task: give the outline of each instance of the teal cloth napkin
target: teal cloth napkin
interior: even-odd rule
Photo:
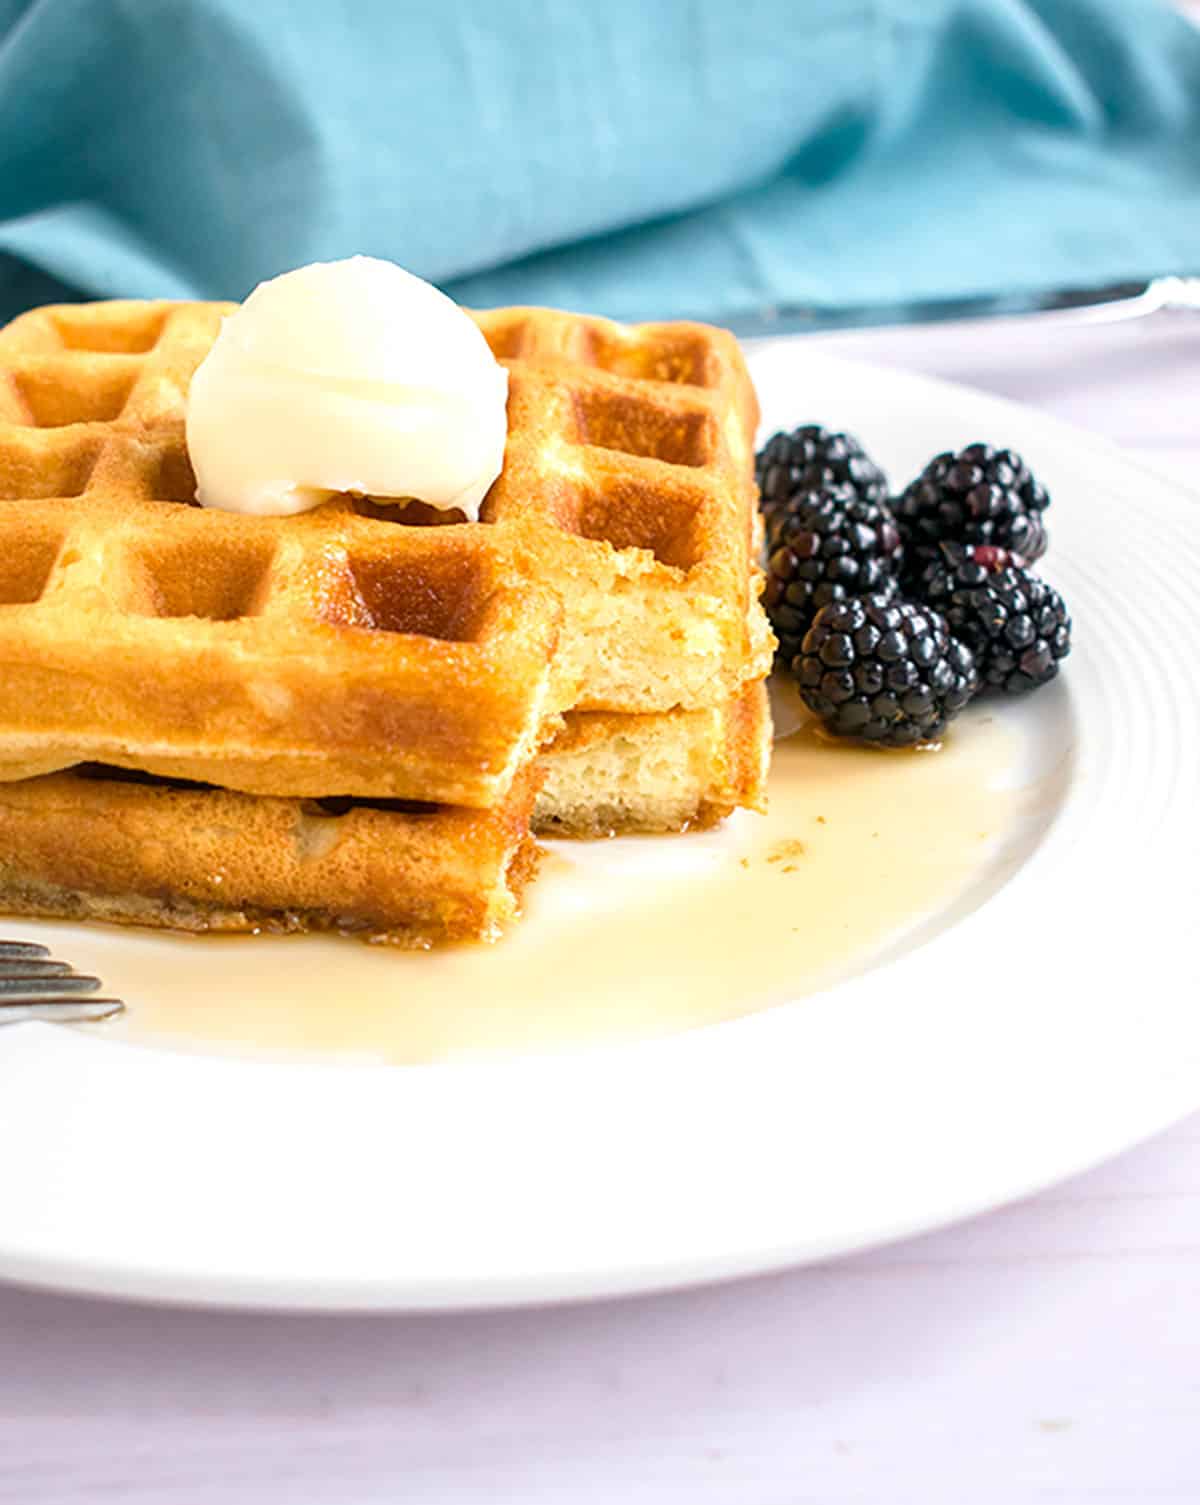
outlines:
[[[829,306],[1008,293],[1200,269],[1200,33],[1156,0],[403,0],[0,0],[0,316],[53,297],[241,297],[260,279],[301,263],[363,252],[391,258],[475,305],[536,301],[622,316],[734,318],[779,305]]]

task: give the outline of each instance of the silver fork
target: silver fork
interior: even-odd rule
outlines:
[[[35,1020],[58,1022],[94,1021],[107,1018],[123,1010],[124,1003],[118,999],[85,997],[101,987],[99,978],[78,974],[69,964],[52,958],[47,946],[28,942],[0,941],[0,1025]]]

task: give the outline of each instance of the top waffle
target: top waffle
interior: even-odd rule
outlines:
[[[426,512],[347,496],[297,518],[238,517],[197,508],[183,433],[187,385],[229,305],[120,302],[36,309],[0,332],[0,777],[22,777],[91,759],[258,793],[409,798],[479,806],[497,801],[555,713],[570,707],[630,711],[710,704],[766,671],[770,642],[757,605],[751,557],[753,393],[733,337],[698,325],[622,326],[539,310],[505,310],[477,316],[486,338],[510,370],[509,439],[503,473],[489,494],[481,523],[431,527]]]

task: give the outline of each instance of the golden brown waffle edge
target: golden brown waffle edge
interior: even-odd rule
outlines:
[[[13,914],[158,926],[197,932],[335,930],[412,945],[492,938],[513,921],[536,855],[529,825],[543,835],[597,836],[704,828],[739,806],[762,808],[771,727],[764,686],[754,683],[718,708],[625,716],[602,713],[571,713],[559,737],[518,777],[504,801],[489,810],[405,806],[403,802],[257,797],[98,766],[0,784],[0,910]]]

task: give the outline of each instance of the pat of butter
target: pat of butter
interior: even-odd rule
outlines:
[[[260,284],[227,320],[192,380],[187,409],[187,442],[200,502],[205,506],[253,514],[295,514],[346,491],[387,499],[417,499],[440,509],[459,509],[472,521],[501,468],[507,432],[507,372],[496,362],[477,326],[454,302],[428,283],[385,260],[358,257],[300,268]]]

